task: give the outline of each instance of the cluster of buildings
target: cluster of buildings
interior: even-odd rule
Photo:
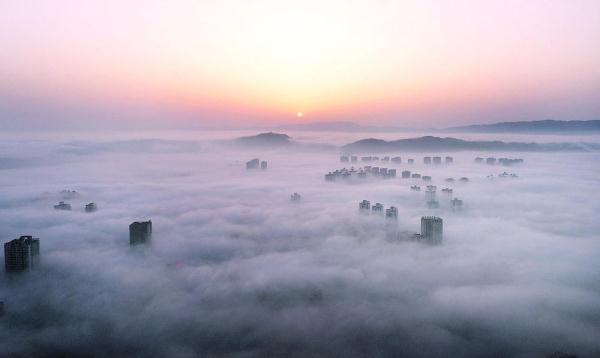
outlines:
[[[364,213],[371,213],[381,215],[385,214],[386,219],[391,219],[386,221],[386,233],[389,238],[397,238],[398,236],[397,226],[398,210],[396,207],[392,206],[384,210],[384,206],[380,203],[376,203],[372,206],[369,200],[362,200],[359,204],[359,212]],[[443,221],[441,218],[433,216],[425,216],[421,218],[421,233],[412,235],[412,238],[428,243],[434,244],[438,244],[442,242],[443,230]]]
[[[55,210],[63,210],[68,211],[72,210],[72,208],[71,204],[65,203],[64,201],[60,201],[59,203],[53,206]],[[93,203],[89,203],[84,206],[84,211],[88,213],[94,212],[98,210],[98,208],[96,204],[92,202]]]
[[[431,156],[427,156],[423,157],[423,163],[428,165],[431,164],[442,164],[442,157],[438,156],[430,157]],[[446,156],[444,162],[447,164],[453,163],[453,157],[449,156]]]
[[[55,210],[72,211],[72,205],[64,201],[65,200],[78,198],[81,195],[77,191],[73,190],[62,190],[58,193],[63,200],[57,204],[52,206]],[[92,202],[84,205],[84,211],[88,213],[97,211],[98,209],[97,205]]]
[[[432,176],[422,175],[418,173],[412,173],[412,172],[408,170],[405,170],[401,172],[401,178],[406,179],[412,178],[413,179],[420,179],[424,181],[430,181],[432,180]]]
[[[518,178],[518,175],[514,173],[509,173],[505,171],[504,172],[497,175],[498,178],[503,178],[501,179],[508,178]],[[487,176],[487,179],[492,179],[492,180],[496,177],[492,174],[491,174]]]
[[[371,212],[375,214],[383,215],[385,213],[386,218],[397,219],[398,215],[398,210],[396,207],[392,206],[384,210],[384,206],[380,203],[375,203],[372,207],[370,201],[366,200],[362,200],[364,201],[359,202],[359,211],[362,213],[369,213]]]
[[[301,199],[301,195],[296,192],[295,192],[290,196],[290,200],[294,202],[300,201]]]
[[[256,169],[261,168],[259,169],[266,170],[267,168],[267,161],[261,161],[257,158],[255,158],[247,162],[246,163],[246,169]]]
[[[4,244],[5,271],[10,273],[27,271],[37,266],[39,262],[40,252],[40,239],[29,236],[21,236]],[[129,225],[129,241],[131,246],[150,243],[152,236],[152,221],[146,221],[144,222],[134,222]]]
[[[399,156],[392,157],[388,156],[385,156],[381,158],[377,156],[364,156],[360,158],[361,162],[367,162],[380,161],[386,163],[393,162],[391,163],[401,164],[403,159]],[[340,162],[345,162],[358,163],[358,157],[354,155],[340,155]],[[409,159],[409,163],[413,163],[414,161],[413,159]]]
[[[503,158],[487,157],[489,158],[476,157],[475,160],[476,163],[484,163],[488,165],[494,165],[498,164],[501,165],[508,166],[516,164],[520,164],[524,162],[524,160],[520,158]]]
[[[426,196],[426,203],[428,208],[433,209],[439,208],[440,204],[436,197],[437,190],[437,186],[433,185],[427,185],[425,192]],[[442,188],[441,191],[444,195],[451,198],[450,203],[451,207],[453,211],[461,210],[463,206],[463,201],[457,198],[452,198],[453,188]],[[421,187],[414,185],[410,187],[412,191],[421,191]]]
[[[325,174],[325,181],[336,181],[338,178],[343,179],[349,179],[355,176],[361,179],[365,179],[368,175],[381,178],[392,178],[396,177],[396,169],[392,169],[376,167],[366,166],[357,169],[353,167],[349,169],[345,168],[339,169],[332,172]]]

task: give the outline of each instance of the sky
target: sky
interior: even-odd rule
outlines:
[[[426,185],[420,180],[368,178],[361,182],[325,182],[323,174],[348,164],[339,162],[339,149],[309,145],[330,142],[330,134],[304,133],[291,139],[305,145],[273,149],[231,145],[234,133],[215,141],[213,133],[202,132],[203,136],[141,139],[134,135],[115,139],[41,140],[25,136],[0,140],[0,236],[4,242],[26,233],[40,239],[40,267],[22,275],[0,275],[0,297],[6,313],[0,317],[0,353],[18,356],[57,356],[256,357],[262,356],[427,357],[544,357],[558,350],[583,358],[598,357],[600,350],[599,220],[591,220],[600,209],[598,168],[600,157],[594,152],[528,152],[384,153],[402,156],[403,163],[388,166],[432,176],[432,185],[438,185],[439,209],[427,209],[424,192],[410,191],[410,185]],[[419,232],[421,215],[439,215],[444,221],[443,245],[433,246],[388,235],[389,222],[377,215],[359,215],[358,202],[364,199],[398,208],[397,229],[401,232]],[[153,220],[153,244],[143,248],[129,248],[128,226],[133,220]],[[524,158],[524,164],[510,167],[475,164],[474,156]],[[422,161],[423,155],[453,155],[453,165],[425,166]],[[463,211],[450,210],[450,196],[439,192],[442,187],[453,187],[453,196],[464,200]],[[244,162],[254,157],[269,161],[268,170],[246,171]],[[61,199],[73,205],[73,211],[57,211],[52,208]],[[336,134],[335,142],[346,143],[356,138],[351,134]],[[470,182],[446,183],[443,178],[469,176]],[[79,197],[63,199],[60,190],[77,190]],[[99,209],[94,213],[84,213],[83,206],[94,201]],[[497,178],[504,171],[518,174],[518,178]],[[299,202],[289,201],[293,191],[303,196]]]
[[[549,119],[582,120],[600,119],[600,3],[594,0],[554,1],[335,1],[196,1],[134,0],[130,1],[10,0],[0,3],[0,124],[7,129],[121,128],[236,127],[304,121],[353,121],[365,124],[390,124],[412,127],[444,126],[500,121]]]

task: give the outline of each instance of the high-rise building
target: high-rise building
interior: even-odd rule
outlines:
[[[392,206],[391,207],[385,210],[386,217],[389,218],[393,219],[397,219],[398,215],[398,211],[396,207]]]
[[[130,245],[132,246],[140,244],[148,244],[151,242],[152,234],[152,223],[150,220],[143,222],[134,222],[129,225],[130,241]]]
[[[89,203],[85,205],[85,212],[89,212],[88,213],[97,211],[97,205],[94,203]]]
[[[414,163],[414,159],[410,158],[408,160],[408,164],[413,164]]]
[[[353,163],[357,163],[358,159],[357,156],[351,156],[351,162]]]
[[[482,163],[484,160],[484,158],[480,157],[476,157],[475,160],[475,162],[480,163]]]
[[[384,209],[382,204],[380,203],[376,203],[376,204],[372,206],[372,211],[375,213],[383,214],[383,209]]]
[[[436,195],[437,187],[433,185],[428,185],[427,188],[426,192],[427,200],[427,206],[430,208],[437,208],[439,207],[439,203],[436,199]]]
[[[452,209],[456,211],[459,210],[461,210],[463,205],[463,201],[457,198],[455,198],[451,200]]]
[[[370,209],[370,201],[366,200],[361,201],[363,202],[359,202],[359,210],[364,211],[369,211]]]
[[[397,157],[392,157],[391,160],[393,163],[397,163],[398,164],[402,163],[402,160],[400,156],[395,156]]]
[[[428,242],[431,243],[437,244],[442,242],[443,232],[443,222],[442,218],[433,216],[425,216],[421,218],[421,237]]]
[[[412,175],[411,173],[411,178],[417,178],[417,179],[421,178],[421,175],[417,173],[413,173]]]
[[[410,178],[411,174],[411,172],[407,170],[403,171],[402,172],[401,177],[404,178]]]
[[[37,264],[39,256],[39,239],[28,236],[22,236],[4,244],[5,268],[7,272],[15,272],[28,270]]]
[[[453,157],[449,156],[446,156],[445,158],[445,162],[448,163],[446,164],[453,163]]]
[[[267,168],[267,161],[261,161],[260,163],[260,167],[262,170],[266,170]]]
[[[258,158],[254,158],[246,163],[246,168],[249,169],[255,169],[259,167],[260,162]]]
[[[432,158],[428,156],[424,157],[423,160],[424,164],[431,164],[431,162]]]
[[[441,157],[437,156],[436,156],[434,157],[433,158],[433,163],[436,164],[441,164],[442,160],[441,162]]]
[[[364,211],[370,211],[371,208],[370,201],[366,200],[361,201],[363,202],[359,202],[359,210]]]
[[[492,157],[488,157],[486,160],[486,164],[491,165],[497,164],[496,163],[496,158]]]
[[[432,180],[431,176],[422,176],[422,180],[425,181],[430,181]]]
[[[388,169],[387,173],[387,177],[394,178],[396,177],[396,169]]]
[[[343,156],[340,156],[340,162],[349,162],[349,156],[345,155],[341,155]]]
[[[300,201],[301,199],[301,195],[296,192],[294,192],[291,196],[291,198],[290,196],[291,201]]]

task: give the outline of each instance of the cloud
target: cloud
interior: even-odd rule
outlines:
[[[472,159],[481,153],[456,153],[454,165],[424,166],[418,159],[412,170],[433,176],[433,185],[454,187],[454,195],[466,201],[464,210],[452,213],[445,197],[438,193],[442,207],[435,212],[426,208],[424,194],[409,191],[412,179],[368,180],[364,183],[328,183],[323,180],[324,173],[343,166],[335,150],[244,148],[224,145],[209,134],[200,139],[124,140],[118,142],[45,140],[26,146],[19,141],[5,142],[0,156],[16,162],[21,158],[34,158],[53,165],[14,165],[0,168],[0,236],[5,241],[26,233],[41,238],[41,267],[25,275],[1,276],[0,299],[5,302],[6,314],[0,318],[0,352],[23,356],[84,355],[195,356],[420,356],[424,357],[541,356],[560,350],[586,357],[600,354],[600,291],[597,235],[600,225],[592,219],[600,209],[597,176],[600,160],[591,153],[542,154],[522,152],[525,164],[511,168],[520,178],[487,180],[486,175],[502,173],[506,168],[475,164]],[[358,202],[363,199],[399,207],[398,230],[418,232],[420,216],[434,213],[444,218],[444,245],[432,247],[410,241],[387,239],[384,218],[358,214]],[[154,226],[153,244],[147,249],[130,249],[128,242],[128,223],[151,218]],[[53,211],[61,189],[76,189],[81,195],[71,201],[73,212]],[[255,157],[270,161],[268,171],[245,171],[244,162]],[[446,185],[444,177],[471,177],[471,182]],[[100,209],[94,214],[83,213],[83,204],[94,201]],[[289,195],[297,191],[303,196],[299,203],[290,202]],[[310,134],[309,141],[318,142],[318,134]]]

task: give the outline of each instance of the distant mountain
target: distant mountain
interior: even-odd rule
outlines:
[[[374,138],[364,139],[348,144],[342,147],[343,150],[349,152],[369,152],[404,151],[420,151],[424,152],[445,151],[479,150],[482,151],[589,151],[600,150],[600,144],[590,143],[547,143],[541,144],[533,143],[490,141],[470,141],[453,138],[444,138],[429,136],[422,137],[389,141]]]
[[[579,133],[600,132],[600,120],[576,121],[541,120],[537,121],[504,122],[491,124],[486,124],[463,126],[446,128],[444,131],[455,132],[491,132],[496,133],[500,132],[521,133]]]
[[[293,143],[288,135],[279,133],[270,132],[266,133],[261,133],[257,135],[237,138],[235,141],[237,144],[257,146],[285,146],[290,145]]]

